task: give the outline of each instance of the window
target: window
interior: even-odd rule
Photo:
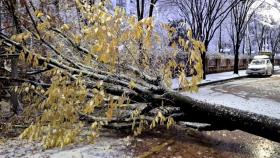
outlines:
[[[271,63],[270,60],[267,60],[267,64],[270,64]]]
[[[258,60],[254,60],[250,63],[253,65],[261,65],[265,64],[265,60],[260,60],[262,59]]]

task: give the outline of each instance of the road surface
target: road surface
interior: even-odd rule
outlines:
[[[228,82],[211,85],[200,87],[200,88],[198,93],[184,93],[184,94],[200,101],[208,102],[214,104],[222,105],[243,110],[257,113],[280,119],[280,73],[278,70],[273,76],[269,77],[247,77],[243,79],[236,80]]]

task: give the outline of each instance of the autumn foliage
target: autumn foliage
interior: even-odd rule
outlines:
[[[113,10],[109,9],[110,4],[102,3],[92,5],[78,1],[74,2],[78,9],[77,18],[71,23],[64,23],[61,19],[44,10],[38,8],[31,2],[22,3],[19,10],[18,15],[23,32],[9,36],[1,34],[1,43],[10,55],[17,55],[25,66],[25,72],[40,71],[33,74],[35,81],[28,76],[23,80],[21,86],[12,88],[21,95],[25,104],[24,115],[33,118],[29,127],[19,137],[34,140],[41,140],[47,148],[58,146],[62,147],[68,144],[80,141],[90,141],[98,136],[98,132],[101,127],[121,122],[130,124],[135,134],[139,134],[145,129],[151,129],[160,124],[166,124],[169,129],[174,122],[172,116],[158,110],[154,116],[148,115],[151,110],[173,103],[166,102],[165,95],[172,92],[172,73],[175,68],[180,72],[178,76],[181,90],[188,91],[197,91],[197,85],[202,79],[202,69],[201,54],[205,49],[202,43],[193,39],[191,31],[188,32],[188,40],[180,39],[170,47],[168,41],[175,29],[165,24],[155,24],[152,17],[137,21],[136,17],[126,15],[123,9],[117,8]],[[187,54],[189,60],[187,65],[183,65],[176,62],[175,57],[180,51]],[[192,65],[191,69],[187,69],[188,65]],[[144,102],[144,107],[138,104]],[[157,30],[163,30],[160,34]]]

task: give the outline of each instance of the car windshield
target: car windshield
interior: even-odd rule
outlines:
[[[261,65],[265,64],[265,60],[254,60],[250,63],[253,65]]]

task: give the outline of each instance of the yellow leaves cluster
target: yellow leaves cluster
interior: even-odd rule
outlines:
[[[96,89],[94,89],[94,97],[86,103],[85,108],[84,106],[83,112],[86,114],[90,114],[90,113],[94,112],[95,108],[103,104],[105,98],[104,91],[102,90],[100,91]]]
[[[129,83],[129,87],[130,89],[134,89],[136,86],[136,84],[132,79]]]
[[[176,43],[172,44],[172,48],[168,49],[169,57],[166,61],[160,61],[163,63],[153,64],[160,68],[154,69],[147,69],[152,67],[151,60],[154,56],[153,52],[159,47],[160,37],[155,31],[152,17],[139,21],[134,17],[130,17],[126,16],[123,9],[117,8],[114,14],[109,13],[104,5],[94,5],[82,4],[77,0],[77,3],[83,17],[87,18],[87,24],[81,24],[81,30],[74,32],[74,25],[68,24],[62,24],[60,28],[67,36],[70,34],[71,39],[78,46],[82,46],[90,50],[88,55],[81,57],[79,54],[72,59],[82,59],[81,63],[89,67],[99,66],[101,65],[115,72],[117,67],[123,64],[130,64],[133,66],[140,66],[142,72],[148,71],[158,73],[168,87],[172,87],[172,79],[174,70],[179,69],[178,79],[180,83],[180,87],[184,90],[196,91],[198,82],[202,79],[202,69],[201,52],[205,52],[205,48],[202,43],[193,39],[191,32],[188,32],[188,40],[183,39],[179,39],[179,45],[189,58],[189,65],[192,65],[192,71],[196,71],[196,75],[188,79],[185,69],[186,65],[179,65],[174,58],[178,53],[178,46]],[[42,114],[36,123],[32,125],[23,132],[21,138],[37,139],[43,141],[47,148],[57,146],[63,146],[76,141],[82,127],[79,120],[80,114],[93,114],[98,107],[106,108],[106,112],[101,113],[106,117],[107,121],[111,121],[116,115],[117,108],[122,107],[126,99],[124,96],[117,98],[110,96],[102,89],[103,83],[102,81],[97,82],[95,89],[88,90],[80,78],[75,82],[67,77],[61,69],[55,69],[50,72],[53,77],[51,86],[47,91],[41,93],[48,98],[37,104],[37,109]],[[139,110],[135,110],[131,116],[133,123],[132,128],[136,136],[144,130],[146,126],[153,128],[160,124],[166,124],[168,129],[174,124],[174,120],[170,117],[166,118],[163,114],[159,112],[149,125],[146,119]],[[54,42],[50,41],[55,38],[49,29],[52,25],[48,18],[42,20],[36,28],[40,31],[37,35],[37,39],[43,38],[53,44],[56,49],[60,51],[59,55],[70,55],[63,52],[71,51],[74,55],[74,48],[66,49],[70,42],[54,40]],[[20,59],[25,61],[34,66],[38,66],[38,52],[25,54],[23,50],[20,54]],[[19,43],[30,39],[30,33],[25,33],[15,35],[11,38]],[[102,126],[102,122],[94,122],[91,126],[92,130],[95,130]],[[129,88],[133,90],[136,86],[135,81],[137,78],[129,82]],[[37,18],[43,17],[45,14],[38,10],[34,13]],[[175,29],[167,25],[163,26],[170,32],[175,32]],[[97,136],[94,131],[89,137],[93,138]],[[50,60],[51,54],[48,52],[46,59]],[[92,98],[87,98],[90,90]],[[33,88],[28,87],[27,93]]]
[[[29,39],[31,37],[31,33],[29,32],[24,32],[22,33],[13,35],[11,38],[11,40],[15,41],[20,43],[25,41]]]
[[[40,31],[45,31],[51,27],[50,22],[46,20],[47,21],[42,22],[37,25],[37,29]]]
[[[153,119],[151,124],[150,125],[150,129],[152,129],[156,127],[158,125],[162,125],[166,124],[167,129],[170,129],[175,123],[174,119],[171,117],[170,116],[167,118],[160,112],[158,112],[157,116]]]
[[[43,12],[39,10],[35,10],[34,15],[38,18],[42,17],[43,15],[44,17],[44,13]]]
[[[55,129],[52,130],[49,126],[48,128],[49,128],[48,134],[44,137],[43,138],[42,142],[43,142],[45,148],[60,147],[62,148],[63,147],[66,145],[73,143],[76,141],[77,141],[78,135],[81,129],[80,128],[70,129],[61,128]]]
[[[41,140],[44,144],[46,148],[58,146],[62,147],[65,145],[75,142],[84,124],[80,124],[79,117],[79,111],[82,111],[82,105],[85,103],[88,92],[86,88],[84,87],[83,82],[79,80],[74,83],[70,84],[68,78],[61,76],[61,71],[57,71],[53,74],[60,74],[60,75],[56,75],[53,79],[53,83],[47,91],[43,93],[49,97],[42,102],[38,103],[37,108],[38,110],[43,112],[39,119],[36,123],[32,125],[28,128],[22,133],[21,138],[28,138],[31,140]]]
[[[29,138],[29,141],[31,141],[39,139],[42,132],[42,129],[40,125],[36,125],[38,126],[31,124],[33,125],[31,125],[26,129],[25,129],[23,133],[22,132],[20,136],[18,136],[22,139],[25,138]]]
[[[67,31],[70,30],[71,27],[67,24],[63,24],[61,27],[61,30]]]
[[[171,81],[173,77],[171,73],[175,72],[177,73],[175,77],[178,79],[179,83],[179,89],[183,91],[187,91],[196,92],[198,89],[197,85],[199,84],[202,79],[203,76],[201,54],[205,51],[205,47],[203,43],[194,39],[193,40],[192,32],[190,29],[187,33],[187,35],[188,39],[186,40],[180,37],[179,38],[177,42],[173,42],[171,46],[175,50],[180,50],[174,52],[173,56],[176,60],[176,56],[181,50],[181,53],[186,53],[184,54],[188,57],[187,58],[184,64],[180,63],[177,63],[177,61],[173,60],[168,61],[168,62],[163,69],[162,72],[164,72],[164,80],[167,86],[171,87],[172,82]],[[164,25],[164,27],[169,31],[170,37],[175,30],[172,27]]]

